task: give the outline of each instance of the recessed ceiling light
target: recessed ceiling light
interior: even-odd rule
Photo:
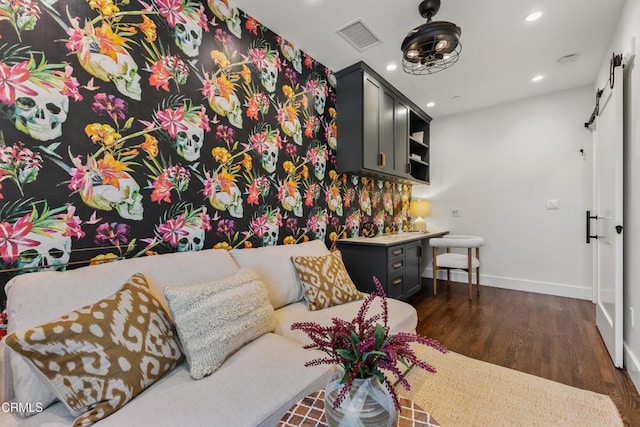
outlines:
[[[530,13],[525,17],[525,21],[530,22],[536,21],[542,17],[543,13],[542,11],[534,11]]]
[[[386,68],[388,72],[389,71],[393,71],[397,69],[397,64],[393,63],[389,63],[391,64],[388,64]]]
[[[538,82],[544,79],[544,75],[538,75],[534,76],[531,80],[533,82]]]
[[[429,108],[431,108],[435,106],[436,105],[435,102],[429,102],[425,105]]]

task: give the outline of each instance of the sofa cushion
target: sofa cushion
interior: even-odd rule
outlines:
[[[109,297],[64,315],[58,319],[39,326],[10,334],[5,340],[8,346],[25,357],[47,382],[57,396],[77,418],[74,425],[90,425],[108,416],[119,409],[183,360],[177,338],[167,314],[150,292],[143,274],[134,274],[120,290]]]
[[[355,318],[362,304],[361,300],[346,303],[318,311],[309,311],[304,302],[292,304],[275,311],[276,328],[274,332],[306,345],[311,342],[305,333],[299,330],[291,331],[291,325],[295,322],[313,322],[327,326],[331,324],[331,319],[335,317],[345,320],[350,320]],[[387,298],[389,314],[388,324],[391,333],[404,332],[415,333],[418,319],[416,309],[409,304],[392,298]],[[377,298],[369,308],[368,315],[374,315],[378,313],[382,313],[382,309]]]
[[[326,255],[330,253],[323,241],[316,240],[294,245],[286,245],[246,249],[235,249],[229,252],[240,267],[253,267],[262,278],[267,288],[270,300],[275,309],[303,299],[303,291],[290,258],[294,256],[315,256]]]
[[[299,344],[278,335],[267,333],[238,350],[213,374],[198,381],[192,380],[186,363],[177,367],[139,395],[130,403],[97,424],[102,427],[143,426],[215,426],[234,427],[275,426],[287,410],[298,400],[313,391],[321,389],[325,386],[330,374],[327,366],[305,367],[303,363],[323,355],[319,352],[302,349]],[[58,403],[43,412],[28,419],[34,427],[50,422],[57,426],[71,425],[74,419],[60,410]],[[3,425],[4,414],[0,414],[0,425],[11,427],[17,417],[8,417]]]
[[[227,251],[210,249],[197,252],[176,253],[123,260],[94,266],[89,266],[62,272],[55,271],[30,273],[17,276],[10,280],[5,287],[7,298],[7,311],[9,316],[8,333],[22,330],[47,322],[73,310],[104,298],[116,292],[131,275],[140,272],[144,274],[152,291],[165,310],[169,310],[161,290],[166,286],[183,286],[231,275],[237,271],[238,267]],[[49,389],[36,375],[21,357],[15,354],[8,354],[9,366],[3,365],[0,370],[11,369],[13,384],[10,390],[6,390],[6,398],[14,398],[16,402],[34,405],[38,403],[47,406],[55,400],[55,396]],[[32,415],[27,412],[20,412],[24,416]]]
[[[358,290],[349,275],[343,262],[341,252],[336,251],[327,255],[319,256],[293,256],[291,259],[303,288],[305,297],[309,310],[318,310],[364,298],[363,294]]]
[[[235,275],[209,282],[185,287],[165,287],[164,292],[174,319],[179,336],[189,367],[192,379],[200,379],[217,370],[227,357],[247,343],[266,333],[274,330],[273,308],[269,302],[266,288],[254,270],[250,268],[242,268]]]

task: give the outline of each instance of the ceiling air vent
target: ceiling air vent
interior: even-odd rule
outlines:
[[[382,43],[382,42],[371,30],[364,22],[361,18],[360,18],[352,22],[337,30],[336,32],[360,52]]]

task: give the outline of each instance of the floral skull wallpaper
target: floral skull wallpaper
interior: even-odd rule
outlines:
[[[332,248],[338,238],[358,236],[361,223],[374,222],[380,233],[406,225],[411,186],[368,177],[340,174],[335,171],[338,134],[335,104],[337,91],[335,73],[225,0],[194,1],[188,0],[0,0],[0,265],[3,285],[14,275],[45,269],[61,270],[115,259],[211,248],[246,248],[322,239]]]

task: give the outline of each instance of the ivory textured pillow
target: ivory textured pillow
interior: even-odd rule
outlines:
[[[309,310],[318,310],[363,298],[362,293],[358,291],[345,268],[340,251],[336,251],[328,255],[315,257],[309,256],[295,256],[291,258],[303,288]]]
[[[176,335],[166,313],[150,292],[143,274],[134,274],[118,292],[93,304],[81,308],[43,325],[14,333],[6,337],[6,344],[27,359],[40,374],[41,378],[48,382],[56,395],[67,407],[76,418],[73,426],[88,426],[116,411],[183,360]]]
[[[190,370],[190,374],[193,379],[200,379],[216,371],[228,356],[249,342],[275,329],[274,310],[269,301],[266,288],[255,271],[250,268],[242,268],[235,275],[214,281],[185,287],[165,287],[164,292],[177,329]]]

